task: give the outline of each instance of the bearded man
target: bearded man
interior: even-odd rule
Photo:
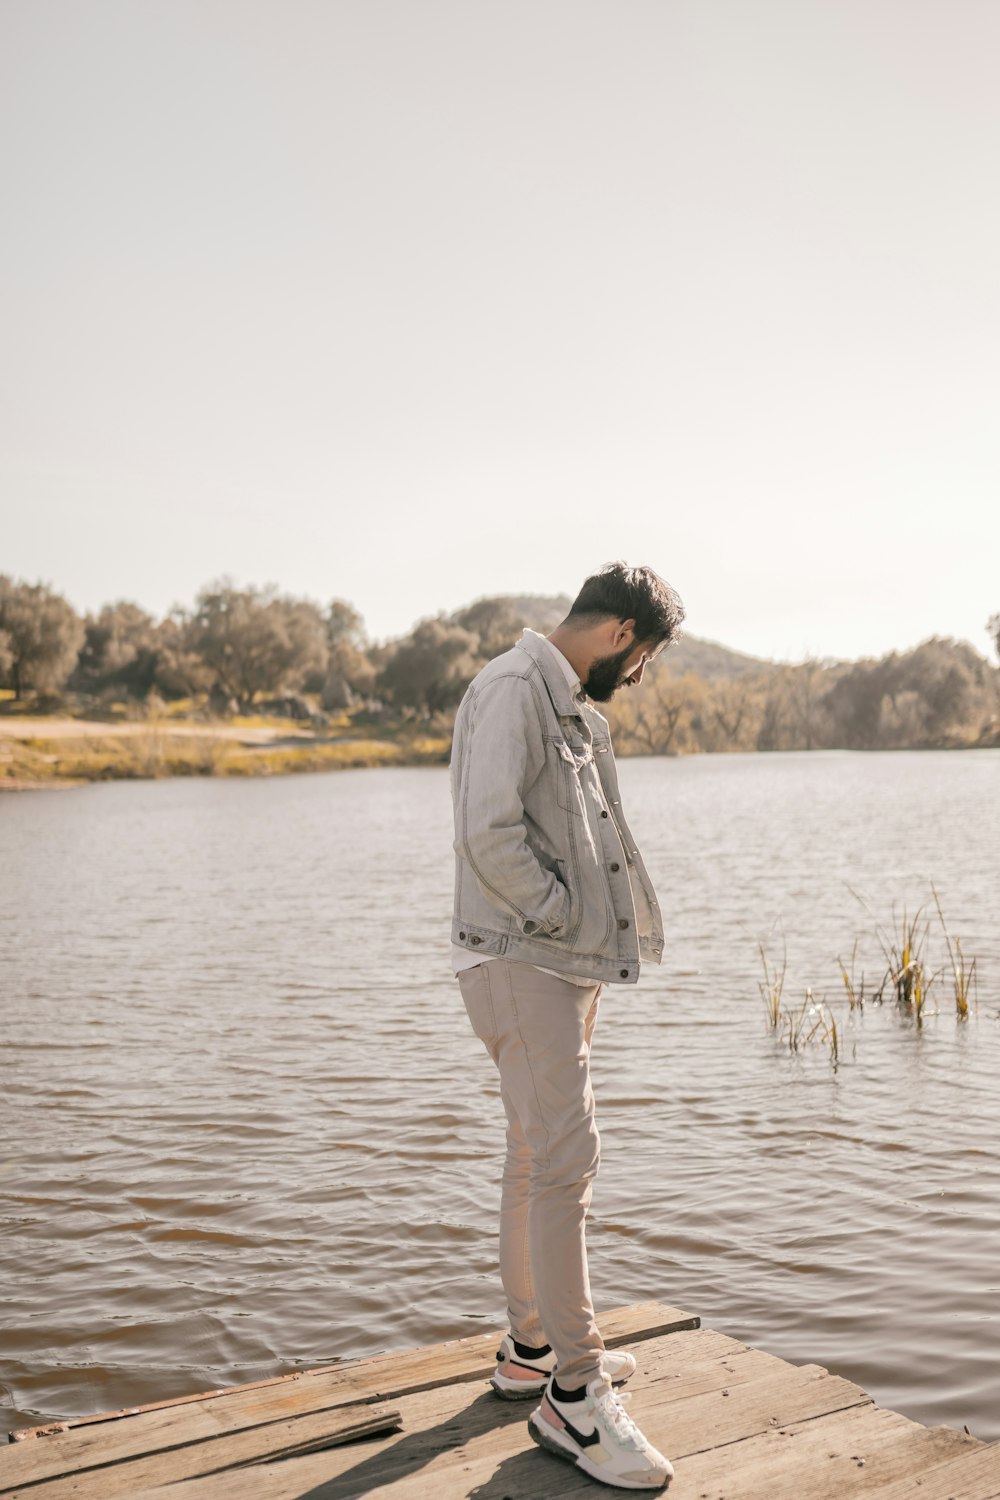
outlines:
[[[547,638],[529,629],[512,649],[489,662],[471,683],[457,713],[451,765],[456,864],[453,942],[454,965],[469,1019],[498,1069],[507,1138],[500,1216],[500,1268],[511,1328],[501,1341],[492,1387],[504,1399],[542,1398],[528,1420],[531,1437],[593,1477],[614,1487],[660,1489],[670,1481],[672,1467],[630,1420],[615,1389],[637,1370],[632,1354],[606,1350],[595,1320],[587,1263],[584,1222],[600,1160],[589,1060],[603,986],[634,985],[643,961],[660,962],[664,936],[655,894],[622,810],[608,722],[593,705],[641,682],[646,665],[678,636],[685,610],[677,593],[650,569],[614,563],[587,578],[564,621]]]

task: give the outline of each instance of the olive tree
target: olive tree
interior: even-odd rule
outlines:
[[[73,685],[85,691],[94,692],[113,685],[122,687],[137,697],[146,697],[154,684],[160,663],[161,652],[157,627],[152,616],[135,603],[122,600],[105,606],[96,615],[88,615],[85,620],[85,637],[72,681]]]
[[[260,694],[298,690],[309,675],[325,668],[327,657],[326,625],[319,607],[312,601],[279,595],[273,587],[239,589],[226,579],[208,586],[199,593],[194,610],[186,621],[185,644],[212,670],[223,687],[246,711]]]
[[[478,635],[452,623],[443,616],[420,622],[411,633],[397,644],[380,672],[379,689],[397,705],[435,713],[457,705],[478,667]]]
[[[84,638],[83,622],[65,598],[42,583],[31,585],[0,574],[0,656],[6,664],[5,673],[19,701],[28,688],[43,693],[55,692],[64,684],[74,667]]]
[[[369,696],[375,688],[376,668],[369,655],[362,616],[349,602],[334,598],[328,606],[326,617],[328,648],[327,666],[321,700],[323,708],[333,710],[350,706],[357,694]]]

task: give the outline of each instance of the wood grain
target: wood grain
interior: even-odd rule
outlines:
[[[74,1476],[74,1494],[83,1494],[77,1477],[90,1467],[103,1473],[101,1497],[122,1493],[110,1467],[163,1453],[161,1482],[193,1472],[188,1461],[166,1456],[187,1445],[201,1450],[202,1473],[214,1465],[207,1448],[225,1434],[241,1432],[314,1413],[330,1413],[345,1405],[397,1398],[418,1391],[487,1378],[494,1368],[498,1334],[492,1333],[284,1378],[148,1409],[102,1422],[90,1421],[51,1436],[26,1437],[0,1451],[0,1495],[46,1479]],[[697,1317],[657,1303],[642,1303],[600,1315],[607,1341],[613,1345],[697,1326]]]
[[[528,1438],[526,1420],[534,1403],[499,1402],[488,1386],[497,1336],[492,1334],[241,1388],[13,1445],[0,1454],[0,1491],[11,1500],[310,1500],[429,1500],[594,1500],[602,1491],[572,1466],[538,1449]],[[930,1429],[876,1406],[862,1388],[815,1365],[796,1366],[709,1328],[675,1309],[643,1304],[601,1318],[609,1343],[630,1343],[639,1361],[630,1411],[649,1439],[671,1457],[676,1468],[670,1500],[1000,1500],[1000,1450],[945,1427]]]

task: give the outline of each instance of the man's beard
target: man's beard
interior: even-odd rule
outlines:
[[[608,702],[615,691],[624,685],[626,679],[624,664],[635,649],[634,642],[621,652],[600,658],[592,664],[583,687],[588,697],[597,702]]]

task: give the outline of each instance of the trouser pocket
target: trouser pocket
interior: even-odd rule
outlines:
[[[497,1042],[497,1030],[489,971],[491,962],[484,962],[476,966],[461,970],[457,976],[463,1000],[474,1032],[491,1050]]]

